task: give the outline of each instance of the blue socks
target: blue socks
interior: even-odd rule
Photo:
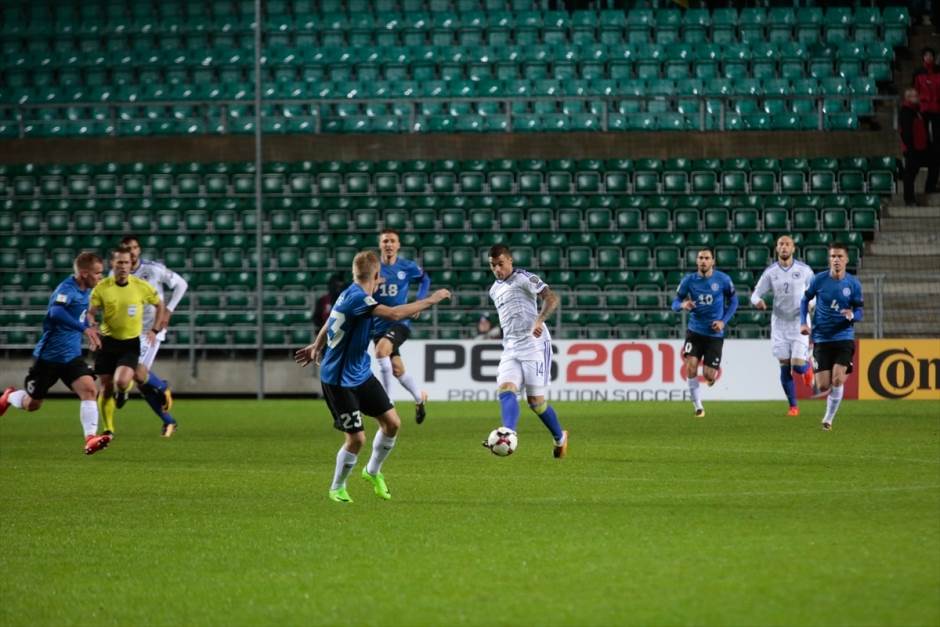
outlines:
[[[158,377],[152,372],[150,372],[146,383],[141,384],[139,387],[142,395],[155,414],[166,424],[174,423],[175,421],[170,414],[163,411],[164,393],[168,386],[166,382]]]
[[[791,365],[782,365],[780,368],[780,378],[782,386],[789,402],[789,407],[795,407],[797,406],[795,382],[791,373]]]
[[[810,363],[803,363],[802,365],[796,366],[797,365],[792,366],[792,370],[801,375],[808,371],[810,367]]]
[[[551,432],[556,442],[560,442],[563,436],[563,432],[556,413],[553,407],[547,403],[540,406],[529,406],[536,413],[543,423]],[[541,408],[541,413],[538,412]]]
[[[503,426],[515,431],[520,414],[520,410],[518,401],[515,392],[507,391],[499,392],[499,398],[501,409],[502,422]]]

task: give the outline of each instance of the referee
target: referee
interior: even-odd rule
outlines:
[[[155,321],[162,321],[164,314],[164,305],[157,292],[149,283],[131,274],[131,254],[129,248],[121,246],[111,253],[111,266],[113,275],[99,282],[91,293],[89,315],[97,318],[100,311],[100,332],[102,345],[96,356],[94,371],[100,378],[102,389],[99,399],[105,424],[105,433],[113,436],[115,408],[123,406],[134,377],[140,354],[140,337],[143,332],[143,315],[146,304],[154,305],[156,309]],[[146,329],[146,336],[151,343],[162,329],[156,328]]]

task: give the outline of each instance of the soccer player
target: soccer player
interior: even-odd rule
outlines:
[[[847,272],[848,250],[845,244],[834,242],[829,245],[829,269],[814,276],[802,299],[801,306],[801,333],[808,336],[811,331],[814,344],[813,357],[816,385],[822,391],[828,391],[827,408],[822,421],[822,430],[829,431],[843,396],[845,382],[852,369],[852,360],[855,348],[854,335],[854,323],[863,318],[863,299],[861,285],[857,278]],[[807,322],[809,303],[814,297],[817,301],[813,316],[812,332]]]
[[[143,328],[147,329],[154,328],[158,322],[162,331],[156,335],[154,343],[149,343],[145,334],[141,336],[140,359],[135,378],[139,382],[144,382],[140,389],[143,396],[153,411],[163,422],[161,436],[170,438],[177,429],[177,422],[169,412],[172,406],[172,394],[168,384],[153,372],[152,366],[161,344],[165,339],[170,317],[188,289],[188,284],[185,279],[159,262],[142,257],[139,239],[133,235],[127,235],[121,241],[121,245],[129,249],[131,256],[131,274],[149,283],[165,303],[165,319],[159,322],[155,318],[155,307],[148,304],[144,307]],[[172,297],[167,301],[165,297],[165,288],[172,290]]]
[[[0,415],[4,414],[10,406],[31,412],[39,409],[48,391],[59,379],[80,398],[80,419],[85,437],[84,454],[90,455],[108,446],[112,437],[106,434],[97,435],[99,416],[93,372],[81,357],[83,335],[87,338],[92,351],[101,346],[98,332],[87,316],[90,293],[102,278],[103,264],[102,259],[92,252],[78,254],[73,263],[74,274],[59,284],[50,297],[46,316],[43,321],[43,333],[33,352],[34,362],[25,379],[24,389],[6,388],[0,398]]]
[[[320,366],[320,376],[324,397],[333,417],[334,428],[345,433],[345,441],[338,451],[333,479],[328,495],[331,500],[346,503],[353,502],[347,491],[347,478],[358,461],[358,454],[365,442],[362,414],[376,418],[380,428],[375,434],[371,456],[362,473],[363,478],[372,484],[374,492],[383,499],[390,499],[391,495],[381,471],[382,465],[394,446],[400,425],[400,419],[384,388],[371,372],[371,360],[367,350],[375,317],[398,321],[418,313],[449,297],[450,291],[442,289],[421,300],[393,307],[378,303],[373,294],[380,283],[380,261],[374,252],[367,251],[356,254],[352,268],[354,282],[342,292],[313,343],[295,352],[295,361],[303,367],[313,361]]]
[[[528,406],[541,420],[553,437],[553,456],[560,459],[566,455],[568,446],[568,432],[562,428],[554,408],[547,402],[545,395],[549,386],[552,357],[551,337],[545,321],[557,308],[559,299],[541,278],[521,268],[514,268],[510,249],[501,243],[490,247],[488,262],[496,280],[488,293],[496,308],[503,334],[503,350],[497,372],[497,387],[503,426],[515,431],[521,413],[517,395],[524,384]],[[537,301],[540,296],[542,302],[540,310]]]
[[[162,329],[160,321],[164,320],[164,304],[156,290],[147,282],[131,274],[131,253],[127,247],[119,247],[112,252],[111,261],[112,275],[98,283],[91,294],[89,316],[95,319],[99,311],[102,315],[100,324],[102,344],[95,361],[95,373],[100,376],[102,392],[100,400],[107,434],[114,437],[114,409],[123,407],[132,381],[135,377],[143,392],[149,393],[146,376],[139,376],[141,372],[146,375],[146,368],[139,364],[144,308],[147,304],[154,305],[156,323],[146,331],[147,340],[152,346]]]
[[[373,322],[372,337],[375,343],[375,355],[382,384],[390,396],[393,377],[397,379],[415,400],[415,420],[419,425],[426,417],[427,392],[420,390],[412,376],[406,372],[399,350],[401,346],[409,337],[411,320],[391,321],[379,318]],[[378,290],[374,296],[378,303],[392,308],[407,302],[410,283],[419,281],[416,299],[423,299],[429,292],[430,278],[416,262],[399,257],[400,237],[395,230],[387,228],[379,234],[379,245],[381,256],[381,274],[384,281],[378,285]]]
[[[796,372],[807,386],[812,386],[813,376],[808,361],[808,337],[800,333],[800,305],[803,295],[813,276],[812,268],[794,257],[795,243],[790,236],[784,235],[778,238],[776,245],[777,261],[765,269],[751,295],[751,303],[759,310],[767,310],[767,305],[763,298],[768,292],[773,294],[773,307],[771,321],[772,353],[780,362],[780,380],[789,403],[788,416],[799,416],[794,378],[791,372]]]
[[[701,392],[698,379],[698,366],[703,361],[703,374],[709,386],[713,385],[717,378],[721,360],[725,327],[736,311],[738,303],[733,283],[728,275],[714,268],[715,262],[714,251],[710,248],[701,248],[697,254],[697,271],[686,275],[679,284],[676,297],[672,304],[673,311],[689,311],[688,327],[683,350],[688,384],[694,407],[696,417],[705,417],[705,412],[701,400]]]

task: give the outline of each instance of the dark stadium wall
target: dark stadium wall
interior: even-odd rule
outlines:
[[[667,158],[680,156],[685,158],[824,157],[855,157],[897,154],[899,147],[894,131],[866,132],[739,132],[676,133],[594,133],[378,134],[269,135],[264,137],[264,160],[269,161],[418,159],[579,158]],[[222,136],[120,137],[69,139],[29,139],[0,141],[0,163],[188,162],[249,161],[254,160],[254,137],[249,135]]]

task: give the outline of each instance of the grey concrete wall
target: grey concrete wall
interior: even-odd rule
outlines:
[[[195,375],[191,372],[189,360],[159,355],[154,370],[170,382],[174,392],[185,394],[256,394],[258,377],[255,358],[226,358],[218,357],[198,360]],[[320,386],[316,368],[312,365],[305,368],[298,367],[285,353],[284,359],[267,358],[264,363],[266,394],[319,394]],[[3,384],[21,386],[32,361],[28,357],[0,360],[0,380]],[[49,392],[68,394],[68,389],[60,382]]]
[[[875,156],[900,154],[897,133],[891,130],[873,131],[860,130],[841,132],[801,131],[797,132],[763,131],[712,132],[548,133],[420,134],[350,134],[265,136],[263,147],[265,161],[423,159],[569,158],[650,158],[811,157]],[[126,137],[17,139],[0,141],[0,163],[163,162],[253,161],[254,157],[254,136],[227,136],[208,135],[195,137]]]

